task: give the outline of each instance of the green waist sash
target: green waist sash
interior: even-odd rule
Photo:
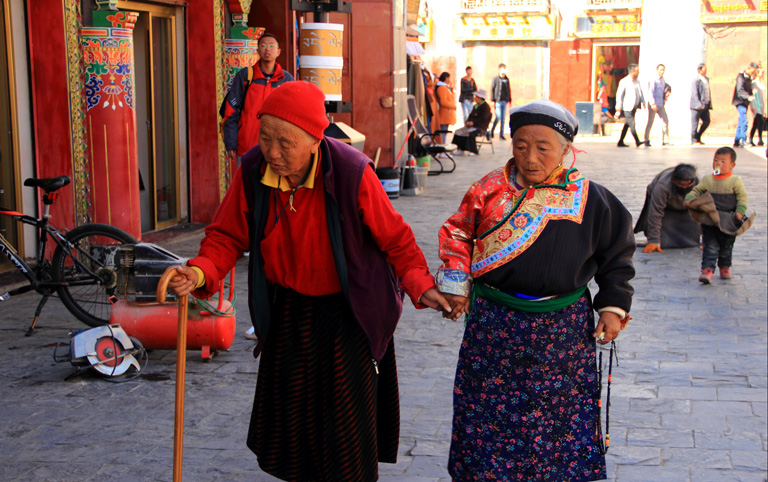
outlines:
[[[520,298],[500,290],[481,283],[475,283],[473,289],[472,296],[473,302],[475,297],[479,296],[518,311],[537,313],[543,313],[558,310],[566,307],[577,301],[585,292],[587,288],[586,286],[580,288],[568,294],[557,296],[551,299],[537,301]]]

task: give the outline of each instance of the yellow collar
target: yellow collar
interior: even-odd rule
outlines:
[[[272,188],[279,188],[283,191],[291,190],[292,188],[288,180],[274,172],[268,163],[265,172],[261,179],[261,183]],[[317,166],[319,158],[319,149],[313,156],[312,165],[308,174],[307,178],[301,187],[309,189],[313,189],[314,185]],[[284,178],[286,182],[279,182]]]

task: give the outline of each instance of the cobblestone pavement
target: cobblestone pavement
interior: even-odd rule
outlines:
[[[767,353],[766,152],[741,148],[735,172],[742,177],[750,196],[750,210],[759,214],[754,227],[735,242],[733,280],[704,286],[697,282],[701,252],[697,249],[671,250],[650,255],[637,251],[633,320],[620,338],[620,366],[614,368],[611,407],[611,448],[607,458],[610,481],[766,481],[767,468]],[[39,297],[33,292],[3,301],[0,328],[0,422],[0,479],[6,481],[172,480],[175,351],[152,351],[143,378],[117,385],[89,374],[65,380],[74,370],[70,363],[53,363],[53,343],[67,341],[69,330],[84,328],[54,299],[46,306],[36,335],[23,337]],[[262,473],[245,443],[258,366],[251,353],[254,344],[241,337],[249,324],[245,291],[246,257],[238,263],[237,337],[231,349],[204,363],[196,351],[188,352],[185,414],[184,475],[187,481],[266,481],[277,480]],[[399,463],[379,465],[382,481],[450,481],[446,468],[449,447],[453,376],[463,327],[427,310],[417,311],[407,302],[396,334],[402,415]],[[660,169],[689,161],[708,173],[716,146],[731,144],[728,138],[700,147],[683,146],[617,149],[614,139],[578,138],[578,166],[587,177],[612,189],[636,217],[642,205],[646,185]],[[412,226],[432,268],[437,268],[437,228],[454,211],[471,182],[507,160],[510,142],[495,141],[495,156],[485,147],[478,157],[457,157],[458,167],[454,174],[429,177],[424,195],[394,199],[393,204]],[[182,256],[195,255],[201,232],[163,242],[164,246]]]

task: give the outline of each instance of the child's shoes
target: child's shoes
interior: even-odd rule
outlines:
[[[732,279],[732,277],[730,267],[721,267],[719,268],[720,274],[720,278],[724,280],[728,280]]]
[[[708,268],[704,268],[701,270],[701,274],[698,280],[702,283],[706,285],[711,284],[714,272],[712,269]],[[721,272],[722,274],[722,269]]]

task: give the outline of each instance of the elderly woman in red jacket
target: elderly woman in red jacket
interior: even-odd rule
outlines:
[[[254,353],[261,356],[255,397],[247,443],[264,471],[285,480],[375,481],[378,477],[378,461],[395,463],[399,436],[399,407],[393,333],[401,312],[403,288],[417,308],[430,307],[450,312],[450,306],[438,291],[410,227],[393,208],[374,171],[372,161],[346,144],[322,135],[328,124],[324,106],[324,94],[315,85],[302,81],[285,83],[267,97],[260,111],[259,144],[247,152],[201,243],[199,255],[180,268],[169,286],[178,296],[191,292],[199,297],[208,298],[244,251],[249,251],[249,309],[259,343]]]

